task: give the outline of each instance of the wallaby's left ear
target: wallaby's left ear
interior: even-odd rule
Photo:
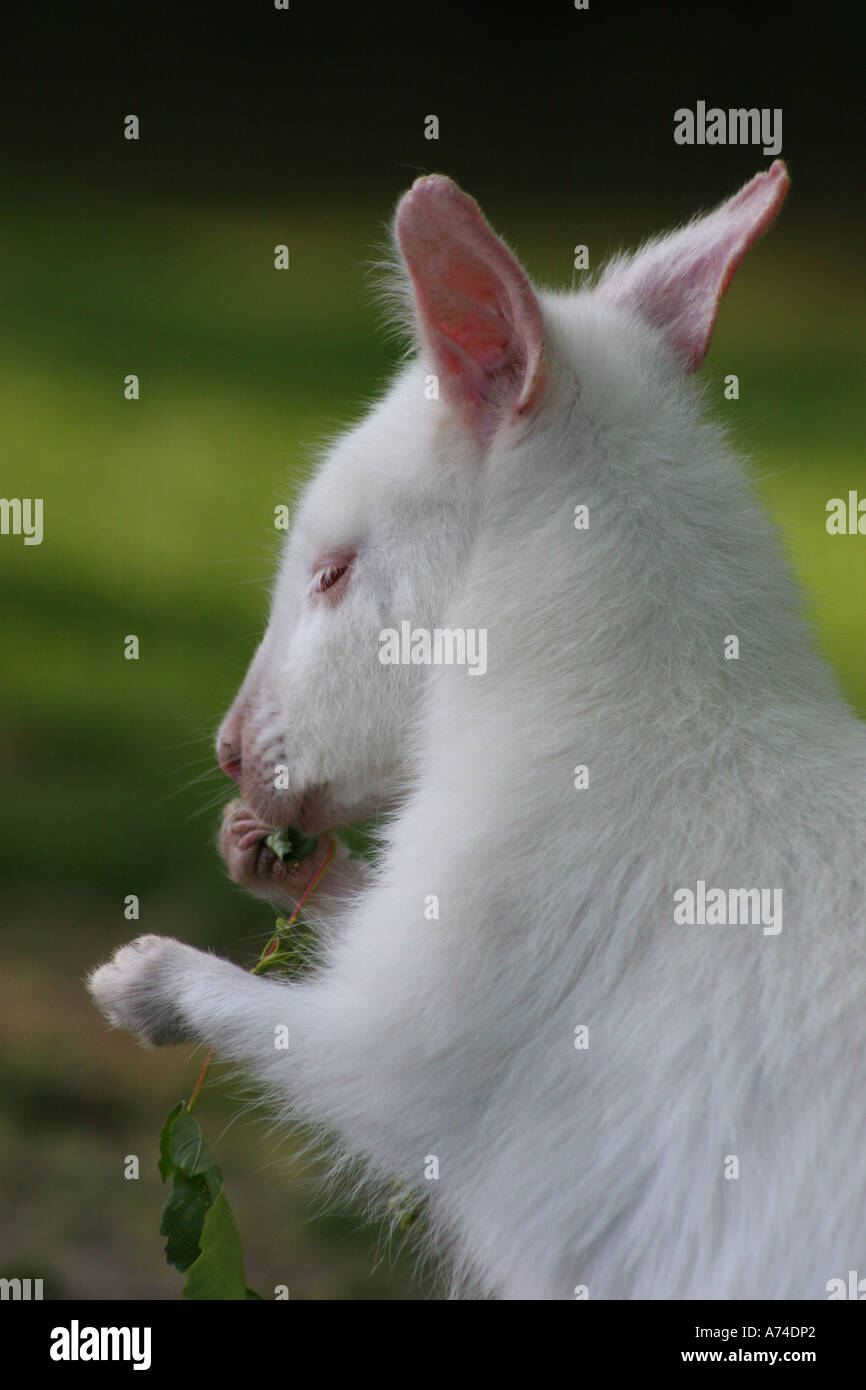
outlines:
[[[700,367],[709,347],[719,305],[745,253],[776,218],[790,184],[785,164],[777,159],[767,172],[756,175],[740,192],[711,213],[664,238],[652,243],[623,266],[615,264],[599,285],[597,293],[605,301],[632,310],[662,331],[670,346],[690,372]]]
[[[419,327],[434,357],[442,391],[482,443],[487,443],[503,419],[513,421],[529,412],[537,401],[545,378],[541,311],[534,291],[520,265],[485,220],[477,204],[446,176],[434,175],[418,179],[399,204],[396,216],[396,236],[412,281]]]

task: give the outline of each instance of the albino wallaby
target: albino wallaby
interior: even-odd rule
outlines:
[[[719,303],[744,254],[777,215],[789,183],[779,161],[712,213],[610,265],[594,287],[575,293],[539,293],[468,195],[442,175],[419,178],[396,208],[397,295],[413,326],[417,351],[367,418],[332,447],[303,498],[284,554],[267,631],[219,737],[219,759],[243,795],[227,809],[221,844],[232,876],[264,896],[296,902],[321,862],[322,848],[298,868],[284,867],[261,840],[276,825],[322,831],[387,811],[383,854],[373,870],[342,854],[316,894],[322,958],[314,973],[290,983],[260,977],[174,940],[147,935],[122,949],[88,981],[106,1017],[153,1044],[199,1039],[244,1068],[283,1115],[318,1125],[340,1164],[358,1160],[376,1193],[396,1177],[413,1198],[427,1197],[427,1239],[448,1256],[451,1294],[530,1298],[826,1298],[832,1281],[866,1265],[864,890],[866,735],[815,650],[774,531],[717,426],[703,418],[692,374],[706,355]],[[459,654],[484,634],[484,663]],[[289,1027],[289,1050],[274,1048],[276,1026]]]

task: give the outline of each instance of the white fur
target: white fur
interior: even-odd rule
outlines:
[[[866,1267],[864,921],[866,738],[813,647],[791,576],[742,470],[654,330],[592,293],[541,296],[551,383],[533,418],[502,426],[485,456],[442,401],[425,400],[426,354],[406,366],[381,404],[333,449],[304,497],[284,559],[268,632],[245,687],[245,759],[288,764],[296,790],[327,781],[344,810],[395,807],[374,881],[344,895],[327,932],[327,961],[316,976],[292,986],[247,975],[237,967],[156,937],[127,948],[91,982],[107,1015],[153,1041],[196,1037],[247,1069],[286,1118],[298,1116],[337,1136],[338,1153],[361,1159],[374,1183],[396,1177],[429,1202],[430,1242],[450,1252],[454,1290],[513,1298],[569,1299],[584,1284],[592,1298],[824,1298],[827,1280]],[[488,628],[488,672],[480,679],[459,668],[382,667],[377,632],[406,618],[415,625]],[[714,886],[783,888],[784,927],[775,937],[754,926],[675,926],[672,895],[701,879]],[[312,609],[303,597],[316,554],[343,542],[359,546],[356,580],[341,607]],[[290,1025],[290,1051],[273,1048],[275,1024]],[[574,505],[590,506],[589,530],[574,530]],[[740,661],[724,660],[724,637],[739,636]],[[589,766],[589,789],[573,789],[575,765]],[[725,1180],[726,1155],[739,1156],[740,1180]],[[589,1050],[574,1049],[574,1028],[589,1026]],[[439,920],[423,915],[429,894],[440,898]],[[439,1180],[423,1177],[429,1155],[439,1158]]]

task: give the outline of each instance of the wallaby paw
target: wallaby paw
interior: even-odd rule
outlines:
[[[87,986],[94,1000],[109,1022],[136,1034],[143,1043],[155,1046],[194,1040],[194,1035],[182,1014],[179,1002],[179,987],[201,953],[177,940],[152,934],[142,936],[117,950],[110,961],[94,970],[87,978]]]
[[[293,909],[298,906],[323,864],[328,852],[328,839],[323,836],[314,852],[297,864],[283,863],[265,843],[266,838],[275,828],[264,822],[240,799],[235,799],[225,807],[218,839],[219,849],[231,877],[254,895]]]

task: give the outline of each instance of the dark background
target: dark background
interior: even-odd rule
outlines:
[[[467,184],[546,200],[554,190],[576,197],[612,189],[636,199],[682,188],[706,196],[737,183],[747,150],[678,148],[671,139],[673,109],[704,99],[710,106],[783,107],[785,144],[803,202],[816,210],[830,200],[862,200],[862,17],[855,5],[718,4],[593,0],[584,13],[567,1],[533,4],[331,4],[292,0],[289,12],[258,1],[232,4],[42,4],[28,22],[13,21],[5,33],[3,165],[23,173],[119,189],[166,191],[240,200],[294,190],[370,194],[401,189],[409,176],[439,162]],[[140,115],[147,133],[134,152],[116,138],[115,116],[131,111]],[[439,114],[442,134],[437,146],[419,145],[419,113]]]

